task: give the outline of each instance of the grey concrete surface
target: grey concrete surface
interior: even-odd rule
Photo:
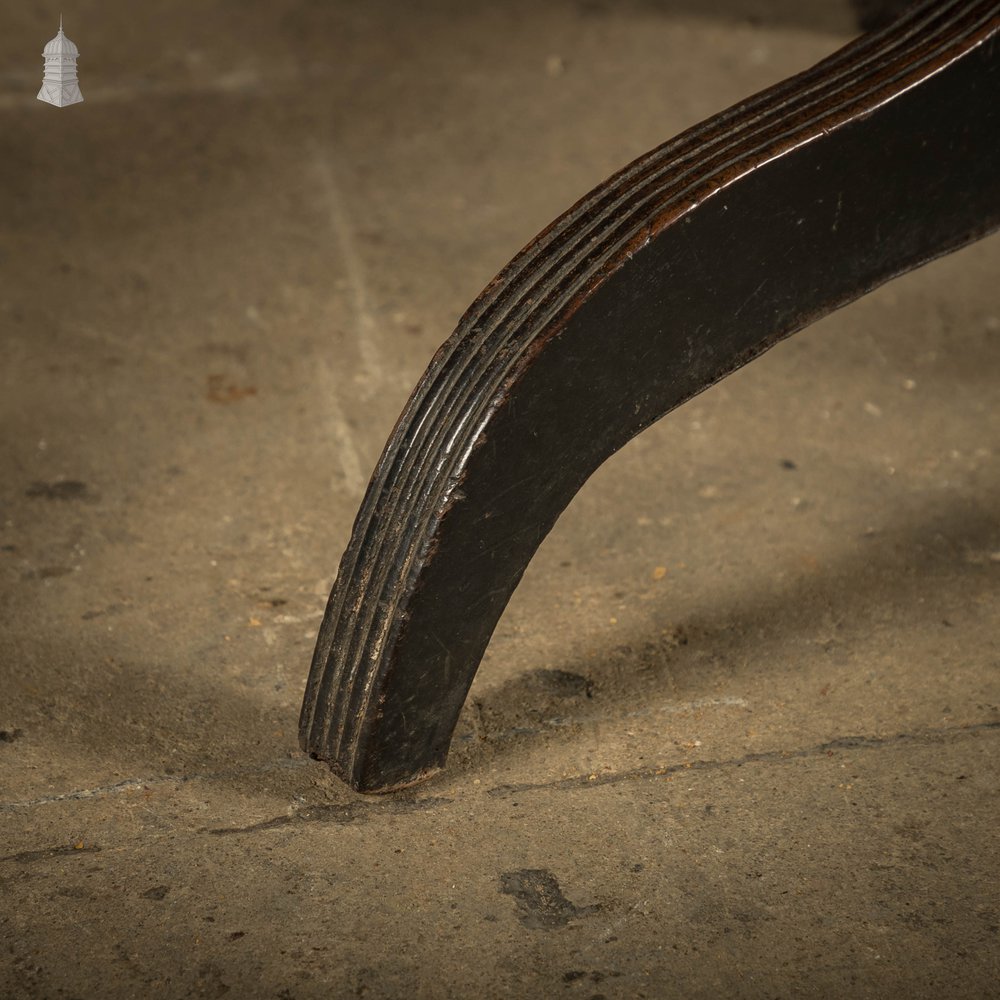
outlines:
[[[58,110],[34,100],[58,8],[5,3],[0,51],[0,997],[896,997],[990,997],[998,994],[1000,719],[1000,301],[1000,243],[994,237],[897,281],[798,335],[637,438],[590,481],[540,550],[499,627],[462,718],[447,772],[394,798],[359,798],[296,749],[296,717],[315,631],[367,477],[411,385],[476,293],[524,242],[608,173],[673,133],[829,54],[856,31],[848,5],[586,0],[552,3],[80,2],[63,8],[67,33],[79,46],[83,105]]]

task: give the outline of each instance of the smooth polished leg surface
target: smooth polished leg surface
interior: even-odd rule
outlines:
[[[536,548],[590,473],[636,433],[787,336],[894,276],[976,239],[1000,224],[999,9],[996,3],[923,4],[891,27],[858,40],[810,70],[704,123],[638,160],[591,193],[540,235],[487,288],[431,362],[400,418],[368,488],[321,627],[301,716],[300,743],[361,791],[388,791],[420,780],[444,765],[456,719],[493,629]]]

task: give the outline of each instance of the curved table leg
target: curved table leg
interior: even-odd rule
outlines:
[[[475,301],[418,383],[380,459],[355,524],[319,635],[301,716],[300,744],[360,791],[388,791],[421,780],[443,766],[458,714],[493,629],[539,543],[586,479],[613,452],[664,414],[804,326],[896,275],[980,237],[1000,222],[1000,3],[933,0],[882,31],[864,36],[809,70],[693,128],[627,166],[559,218],[512,261]]]

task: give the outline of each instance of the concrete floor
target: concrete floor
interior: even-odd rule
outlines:
[[[0,832],[0,997],[64,997],[983,997],[1000,995],[998,788],[1000,784],[1000,310],[996,237],[905,277],[798,335],[637,438],[588,483],[539,552],[498,629],[464,712],[447,772],[408,794],[362,799],[296,750],[296,718],[317,625],[368,474],[411,386],[478,290],[540,228],[611,171],[675,132],[830,53],[857,30],[849,5],[648,0],[529,3],[81,2],[62,10],[81,53],[82,105],[58,110],[33,100],[59,9],[6,2],[0,46]]]

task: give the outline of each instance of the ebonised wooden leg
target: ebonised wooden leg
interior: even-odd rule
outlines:
[[[589,475],[623,444],[666,413],[806,325],[898,274],[972,241],[1000,224],[1000,3],[937,0],[919,5],[888,28],[864,36],[807,71],[693,128],[629,165],[585,197],[530,243],[483,292],[433,359],[405,407],[370,482],[320,630],[301,716],[300,744],[360,791],[388,791],[422,780],[443,766],[458,714],[493,629],[539,543]]]

